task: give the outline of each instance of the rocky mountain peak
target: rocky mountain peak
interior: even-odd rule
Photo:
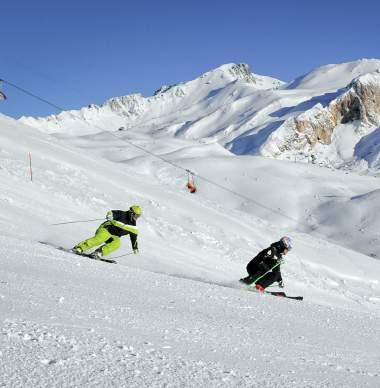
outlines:
[[[233,78],[244,81],[248,83],[255,84],[257,83],[257,80],[255,76],[250,70],[248,65],[243,63],[239,63],[241,64],[231,64],[223,66],[219,69],[226,73]]]
[[[326,159],[326,153],[333,155],[332,148],[325,146],[340,147],[336,142],[339,136],[341,143],[351,143],[353,158],[355,150],[353,146],[365,135],[380,126],[380,70],[364,74],[352,80],[348,86],[337,92],[335,97],[325,106],[319,101],[308,110],[289,118],[282,124],[277,133],[270,137],[268,141],[263,145],[261,150],[264,155],[281,156],[281,158],[293,158],[295,154],[301,154],[316,161]],[[314,97],[315,101],[322,100],[321,97]],[[340,134],[336,136],[338,129]],[[280,132],[284,136],[279,136]]]

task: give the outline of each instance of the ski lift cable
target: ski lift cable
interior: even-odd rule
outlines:
[[[33,93],[29,92],[29,91],[10,82],[4,79],[1,79],[0,77],[0,82],[2,82],[9,85],[22,92],[29,96],[34,98],[50,106],[55,108],[55,109],[63,111],[64,109],[61,107],[55,104],[48,101],[49,100],[44,99]]]
[[[152,156],[178,169],[185,171],[189,176],[196,177],[212,185],[241,198],[275,214],[281,215],[283,217],[289,220],[298,224],[303,224],[295,219],[278,210],[273,209],[251,198],[213,181],[210,179],[194,172],[187,168],[185,168],[163,157],[148,150],[143,147],[132,142],[126,139],[120,138],[114,134],[111,130],[103,128],[95,124],[92,126],[94,127],[108,133],[112,136],[116,138],[120,141],[124,142],[138,149],[143,152]],[[31,97],[36,99],[60,111],[66,111],[68,110],[37,95],[7,80],[0,78],[0,82],[1,81],[9,85]],[[311,227],[305,224],[309,229]]]
[[[122,139],[117,136],[111,131],[103,127],[99,126],[95,124],[92,126],[102,131],[107,132],[119,140],[123,141],[129,144],[150,155],[160,159],[165,162],[168,163],[177,168],[187,171],[188,170],[174,163],[169,160],[162,157],[140,146],[135,144],[132,142],[125,139]],[[1,81],[28,95],[29,96],[34,98],[60,111],[68,111],[68,110],[37,95],[19,86],[4,79],[0,78],[0,82]]]

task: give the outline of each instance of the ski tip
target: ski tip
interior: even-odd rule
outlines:
[[[117,264],[117,261],[113,260],[108,260],[102,259],[99,261],[102,261],[113,264]]]

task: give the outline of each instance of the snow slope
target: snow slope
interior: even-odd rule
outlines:
[[[338,64],[331,64],[320,67],[298,78],[294,81],[287,85],[287,89],[302,89],[332,91],[340,89],[346,86],[354,79],[364,74],[373,72],[379,69],[380,61],[377,59],[361,59],[356,61]]]
[[[240,386],[283,387],[378,387],[380,382],[379,351],[380,261],[364,254],[367,246],[378,256],[378,243],[352,244],[352,235],[333,236],[326,228],[327,220],[349,230],[349,222],[339,219],[338,211],[330,216],[333,201],[341,201],[343,211],[367,220],[370,231],[378,230],[378,180],[372,177],[256,157],[236,157],[217,144],[202,144],[197,141],[163,136],[155,138],[137,131],[91,134],[84,136],[48,135],[4,116],[0,116],[0,308],[1,326],[0,347],[0,385],[7,387],[117,386],[226,387]],[[117,266],[93,261],[56,250],[40,241],[69,247],[92,234],[108,209],[124,209],[133,203],[140,203],[145,213],[140,222],[140,255],[131,255],[128,239],[124,237]],[[245,274],[245,265],[255,253],[286,233],[292,236],[294,247],[283,270],[287,293],[305,295],[304,303],[246,292],[236,280]],[[197,173],[198,194],[192,195],[185,191],[186,172],[174,166],[190,168]],[[158,154],[173,164],[168,164],[126,143],[123,139]],[[28,176],[28,152],[32,155],[33,183]],[[56,224],[94,219],[98,221]]]

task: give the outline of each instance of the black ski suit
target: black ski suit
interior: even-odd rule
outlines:
[[[282,259],[282,254],[286,248],[284,244],[280,241],[272,243],[270,247],[263,250],[249,262],[246,268],[249,276],[240,280],[247,284],[256,283],[265,288],[272,284],[274,282],[282,282],[282,277],[280,267],[280,263]],[[267,272],[269,272],[256,282],[254,281]]]

